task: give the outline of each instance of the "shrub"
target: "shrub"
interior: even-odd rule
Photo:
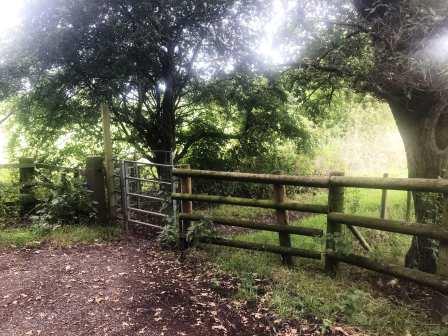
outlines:
[[[53,226],[71,224],[92,224],[96,214],[94,205],[81,182],[76,179],[69,180],[63,175],[59,182],[55,182],[47,183],[47,191],[46,196],[36,208],[35,215],[31,217],[33,224],[40,226]]]

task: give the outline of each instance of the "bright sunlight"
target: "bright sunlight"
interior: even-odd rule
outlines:
[[[6,0],[0,0],[0,37],[4,36],[8,31],[19,23],[19,14],[23,1],[21,0],[10,1]],[[7,133],[4,127],[0,127],[0,163],[6,163],[6,155]]]

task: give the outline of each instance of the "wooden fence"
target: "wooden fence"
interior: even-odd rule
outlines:
[[[281,255],[284,262],[290,265],[292,256],[316,259],[323,259],[326,271],[332,274],[336,273],[341,262],[416,282],[430,287],[448,295],[448,197],[448,179],[420,179],[347,177],[340,173],[334,173],[329,176],[304,177],[296,176],[191,170],[191,169],[174,169],[174,175],[181,179],[181,193],[173,193],[172,198],[182,201],[182,212],[179,216],[180,243],[182,247],[186,247],[185,235],[189,225],[193,221],[207,220],[222,225],[275,232],[279,234],[279,246],[211,237],[199,237],[202,243],[275,253]],[[369,246],[356,227],[360,227],[421,237],[426,237],[440,241],[439,265],[437,274],[431,274],[401,266],[388,264],[362,256],[344,253],[338,250],[337,241],[342,232],[342,225],[348,226],[350,230],[365,248]],[[344,213],[344,191],[345,187],[442,193],[444,197],[442,226],[351,215]],[[273,199],[266,200],[221,196],[192,194],[192,178],[197,178],[223,181],[273,184]],[[246,220],[208,216],[193,212],[192,202],[202,202],[273,209],[276,210],[276,224],[269,224]],[[298,186],[328,189],[328,202],[324,204],[306,204],[286,199],[285,186]],[[288,225],[288,210],[327,215],[327,231]],[[290,234],[317,237],[325,237],[325,251],[304,250],[291,246]]]

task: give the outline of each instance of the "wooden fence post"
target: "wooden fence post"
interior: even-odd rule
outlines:
[[[123,218],[123,228],[126,234],[129,235],[129,226],[128,201],[128,197],[127,192],[128,194],[127,181],[126,164],[124,160],[120,162],[120,180],[121,202],[121,207],[122,211],[121,211]]]
[[[437,269],[437,274],[446,278],[448,278],[448,241],[444,241],[440,241],[439,250]],[[434,299],[434,309],[437,316],[444,324],[448,323],[448,296],[440,293]],[[441,226],[446,229],[448,226],[448,194],[446,193],[441,196],[441,211],[442,215]],[[446,172],[444,172],[443,177],[447,178]]]
[[[284,185],[278,184],[273,184],[273,200],[278,203],[283,203],[286,198],[286,189]],[[285,226],[289,225],[289,218],[288,211],[284,210],[280,210],[276,209],[276,219],[278,225],[285,225]],[[291,248],[291,238],[288,232],[279,232],[279,240],[280,246],[284,247]],[[293,266],[293,261],[291,256],[287,254],[281,254],[282,262],[286,265]],[[277,174],[281,174],[279,171]]]
[[[188,220],[179,220],[179,226],[178,230],[179,238],[179,249],[184,250],[188,247],[188,243],[186,237],[187,231],[189,226],[191,222]],[[192,194],[192,181],[191,177],[187,176],[183,176],[180,181],[181,193],[186,194]],[[192,201],[182,201],[181,204],[182,213],[187,214],[192,214],[193,210],[193,206]],[[179,168],[186,169],[191,169],[190,165],[183,165]]]
[[[108,224],[109,222],[108,210],[106,196],[106,184],[105,171],[103,163],[104,162],[102,157],[88,157],[87,160],[86,174],[87,182],[87,189],[91,192],[93,201],[97,210],[97,218],[100,223],[104,225]]]
[[[388,191],[387,189],[383,189],[382,192],[381,202],[380,211],[380,217],[381,219],[385,219],[386,218],[387,204],[387,197]],[[388,178],[388,173],[384,173],[383,176],[383,178]]]
[[[20,212],[21,216],[25,216],[27,214],[35,207],[37,202],[33,191],[35,175],[35,168],[34,159],[30,158],[20,158],[19,160],[20,198]]]
[[[407,191],[407,195],[406,210],[406,214],[405,218],[407,222],[410,222],[411,217],[411,213],[412,197],[412,193],[411,191]]]
[[[331,179],[332,176],[344,176],[344,172],[331,172],[330,175],[330,184],[328,194],[328,207],[329,213],[334,212],[344,212],[344,187],[338,187],[333,185]],[[327,224],[326,251],[336,252],[337,244],[337,239],[341,238],[342,230],[342,225],[327,218]],[[338,261],[325,254],[325,271],[332,275],[336,275],[338,268]]]
[[[115,209],[116,204],[114,186],[114,172],[113,153],[113,149],[111,131],[111,120],[109,108],[106,103],[102,103],[101,106],[103,133],[104,145],[103,143],[104,151],[104,164],[106,181],[107,201],[108,215],[111,219],[115,219],[116,216]]]

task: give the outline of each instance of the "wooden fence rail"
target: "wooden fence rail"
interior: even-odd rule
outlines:
[[[254,174],[234,172],[224,172],[192,170],[185,167],[181,169],[174,169],[173,174],[181,179],[182,189],[180,193],[173,193],[171,198],[183,201],[182,212],[179,217],[179,237],[185,237],[188,227],[192,221],[208,221],[218,224],[279,233],[279,246],[238,241],[214,237],[200,237],[201,243],[275,253],[281,255],[284,263],[291,264],[290,256],[296,256],[315,259],[323,259],[326,271],[332,274],[338,273],[338,262],[341,262],[409,280],[428,286],[448,295],[448,268],[443,266],[448,264],[448,202],[446,196],[441,226],[392,220],[351,215],[344,213],[344,195],[346,187],[391,190],[398,190],[441,193],[448,194],[448,179],[425,179],[349,177],[337,172],[326,177],[316,176],[308,177],[267,174]],[[362,256],[351,254],[347,255],[338,250],[338,236],[342,236],[342,225],[346,225],[366,251],[371,249],[367,241],[356,228],[359,227],[435,239],[440,241],[439,261],[440,265],[438,274],[431,274],[395,265],[388,264]],[[192,178],[196,178],[236,182],[248,182],[274,185],[274,199],[264,200],[224,196],[192,194]],[[193,212],[192,202],[201,202],[273,209],[277,211],[276,223],[269,224],[235,218],[208,216]],[[313,251],[300,249],[290,246],[291,241],[289,235],[299,235],[315,237],[324,237],[323,230],[288,225],[288,211],[299,211],[327,215],[327,226],[324,251]],[[285,186],[302,186],[328,189],[328,204],[308,204],[287,200],[283,191]]]

